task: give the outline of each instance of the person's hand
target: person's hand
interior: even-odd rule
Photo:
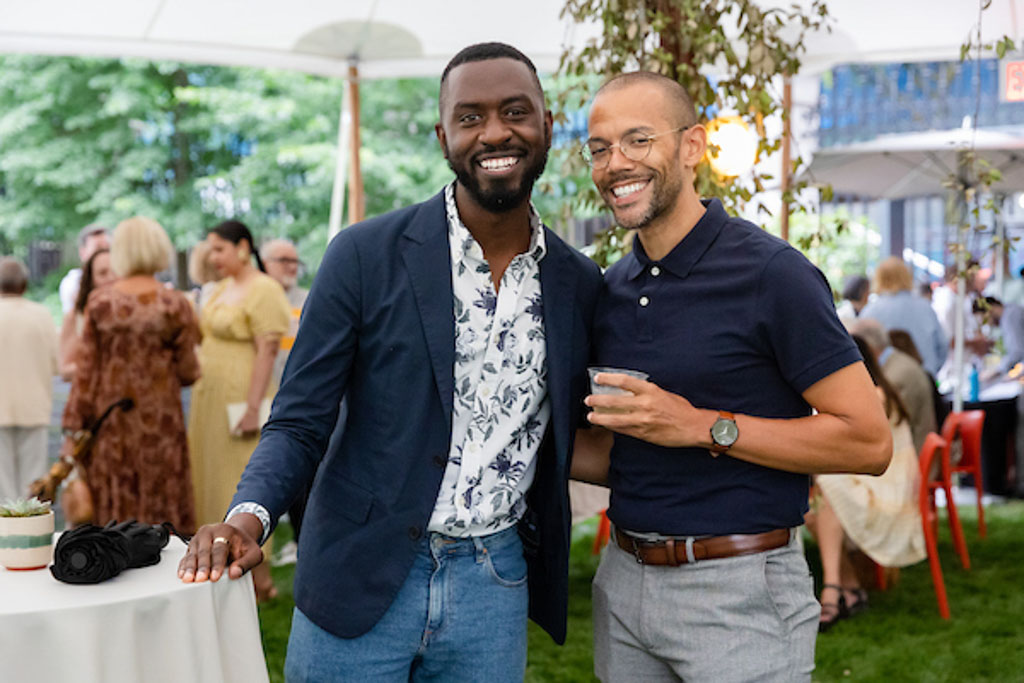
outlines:
[[[964,344],[965,348],[979,356],[983,356],[990,352],[994,345],[994,341],[981,336],[970,339],[965,339]]]
[[[982,382],[989,382],[1001,377],[1004,374],[997,368],[992,368],[982,371],[979,375],[979,380]]]
[[[702,418],[702,411],[694,407],[687,399],[662,389],[653,383],[617,373],[601,373],[596,377],[599,384],[621,388],[633,395],[593,394],[586,397],[585,404],[595,410],[588,414],[588,421],[619,433],[665,447],[682,447],[699,445],[699,436],[707,435],[712,420]]]
[[[245,412],[232,431],[235,436],[245,438],[250,438],[258,434],[260,427],[258,409],[248,406]]]
[[[230,579],[240,578],[245,572],[259,564],[264,558],[257,539],[242,529],[230,523],[203,525],[192,538],[185,554],[178,566],[178,577],[183,583],[202,582],[208,580],[216,582],[226,570]]]

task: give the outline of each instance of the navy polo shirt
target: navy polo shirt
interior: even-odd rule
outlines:
[[[801,393],[821,379],[861,359],[856,346],[835,315],[830,289],[822,273],[793,247],[751,223],[728,215],[718,200],[704,201],[706,212],[690,233],[661,261],[651,261],[637,238],[632,252],[606,271],[604,295],[598,305],[594,335],[596,365],[643,370],[661,388],[685,397],[697,407],[771,418],[793,418],[812,414]],[[808,501],[809,477],[757,465],[724,454],[716,458],[701,448],[668,448],[616,434],[611,457],[609,518],[622,529],[682,536],[755,533],[802,524]]]

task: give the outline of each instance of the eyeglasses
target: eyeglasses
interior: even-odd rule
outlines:
[[[617,144],[607,145],[593,141],[588,141],[580,150],[581,156],[588,165],[595,169],[601,169],[609,164],[612,154],[612,150],[617,147],[626,158],[633,161],[643,161],[649,154],[655,139],[664,135],[686,130],[691,126],[682,126],[674,129],[653,134],[647,134],[639,132],[633,132],[625,134]]]
[[[268,259],[269,261],[286,265],[297,266],[301,263],[299,259],[286,257],[276,258]]]

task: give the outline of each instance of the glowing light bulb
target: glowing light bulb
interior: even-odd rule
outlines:
[[[729,116],[714,119],[707,126],[709,143],[718,147],[718,151],[713,154],[709,151],[707,156],[712,169],[718,174],[725,177],[736,177],[750,170],[755,163],[758,144],[757,136],[739,116]]]

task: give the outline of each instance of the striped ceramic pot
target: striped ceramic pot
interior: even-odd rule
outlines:
[[[54,528],[54,515],[51,511],[44,515],[25,517],[0,517],[0,565],[12,570],[40,569],[48,566],[52,559],[52,543]]]

